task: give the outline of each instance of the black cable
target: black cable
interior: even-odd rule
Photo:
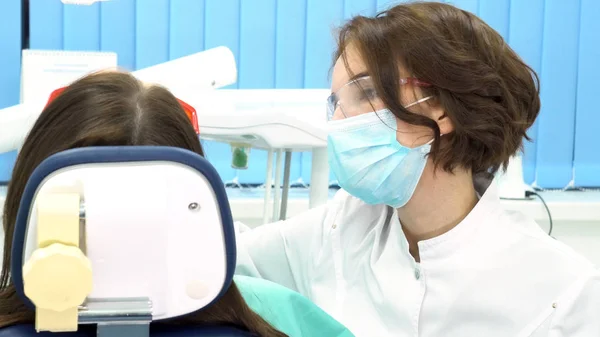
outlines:
[[[549,221],[549,228],[548,235],[550,236],[552,235],[553,227],[553,222],[550,210],[542,196],[536,192],[532,191],[526,191],[526,197],[537,196],[543,204],[547,212],[548,217]]]
[[[30,45],[30,0],[21,0],[21,49],[29,49]]]

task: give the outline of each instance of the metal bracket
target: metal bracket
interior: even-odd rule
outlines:
[[[148,337],[150,332],[149,330],[152,319],[152,302],[147,298],[117,298],[113,299],[89,299],[84,305],[79,308],[79,324],[97,324],[97,337]]]

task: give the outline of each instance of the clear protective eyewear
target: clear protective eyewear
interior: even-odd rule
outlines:
[[[362,76],[347,83],[335,92],[330,95],[327,100],[327,115],[328,121],[337,120],[354,117],[362,114],[379,111],[386,108],[385,104],[378,94],[375,86],[370,76]],[[414,78],[409,77],[400,79],[400,85],[404,85],[409,84],[414,86],[429,87],[432,85]],[[431,97],[427,97],[410,104],[411,106],[422,102]]]

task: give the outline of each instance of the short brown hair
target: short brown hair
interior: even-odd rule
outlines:
[[[534,122],[540,110],[539,81],[534,71],[520,59],[497,32],[476,16],[468,12],[447,4],[432,2],[416,2],[397,5],[372,18],[361,16],[355,17],[343,26],[339,33],[335,60],[342,57],[349,72],[348,62],[344,52],[349,43],[356,47],[375,85],[379,95],[388,108],[401,120],[410,124],[426,126],[432,129],[435,137],[430,155],[436,165],[449,172],[458,166],[476,173],[488,171],[494,173],[501,167],[507,168],[509,158],[522,148],[523,138],[530,140],[526,132]],[[444,136],[444,141],[440,142],[440,131],[436,122],[428,118],[408,111],[401,105],[399,64],[412,76],[433,86],[423,89],[425,95],[434,97],[433,102],[439,104],[453,123],[455,132]]]
[[[20,201],[26,184],[34,169],[45,159],[53,154],[69,149],[93,146],[114,146],[147,145],[179,147],[203,155],[203,151],[194,129],[180,103],[167,89],[156,85],[145,85],[130,74],[119,72],[100,72],[82,78],[69,86],[43,110],[26,139],[17,159],[5,201],[3,219],[5,238],[2,270],[0,276],[0,328],[14,324],[33,323],[35,315],[17,295],[10,278],[10,256],[15,223]],[[225,294],[211,305],[203,310],[163,322],[167,324],[203,325],[220,324],[233,325],[261,336],[286,337],[249,308],[234,281]]]

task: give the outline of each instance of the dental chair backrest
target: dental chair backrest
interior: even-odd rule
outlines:
[[[12,251],[11,274],[17,293],[36,313],[35,325],[23,325],[0,329],[0,337],[49,336],[108,336],[112,337],[173,336],[249,336],[249,333],[229,327],[180,327],[161,325],[149,326],[151,322],[174,318],[198,311],[219,299],[231,284],[235,265],[235,240],[231,213],[223,184],[215,169],[199,155],[182,149],[166,147],[92,147],[65,151],[47,158],[33,172],[24,191],[15,227]]]

